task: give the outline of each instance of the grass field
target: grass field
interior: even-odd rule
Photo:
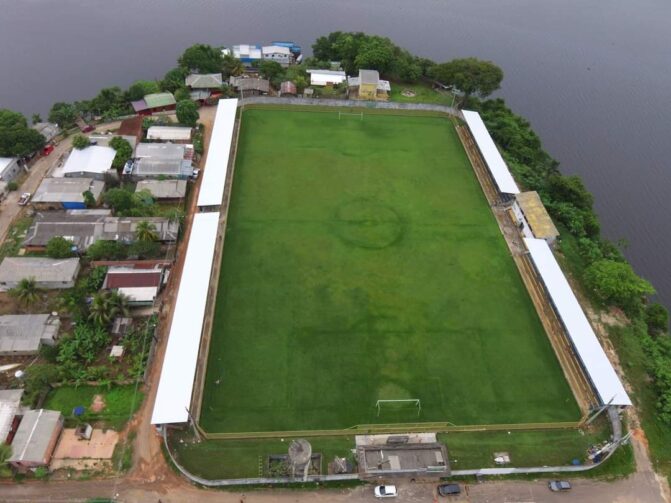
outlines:
[[[359,424],[428,421],[448,421],[458,424],[508,423],[577,420],[580,413],[455,131],[448,119],[366,114],[363,121],[356,117],[338,118],[338,112],[321,113],[253,110],[244,111],[200,421],[209,432],[338,429]],[[420,398],[422,409],[418,419],[414,409],[375,411],[376,399]]]

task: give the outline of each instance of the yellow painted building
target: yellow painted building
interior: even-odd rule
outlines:
[[[349,93],[352,98],[364,100],[385,101],[389,100],[390,86],[388,81],[384,80],[380,80],[378,71],[374,70],[359,69],[359,77],[350,77],[348,80]]]

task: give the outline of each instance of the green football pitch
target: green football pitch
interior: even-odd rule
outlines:
[[[434,421],[471,424],[571,421],[579,419],[578,408],[454,128],[448,118],[370,114],[339,117],[338,112],[298,112],[256,109],[244,111],[234,178],[200,420],[207,432],[245,432],[347,428],[359,424]],[[375,408],[377,400],[420,399],[420,416],[412,404]]]

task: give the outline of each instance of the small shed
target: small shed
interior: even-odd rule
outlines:
[[[20,472],[25,472],[31,469],[48,466],[60,435],[63,428],[63,415],[58,411],[40,409],[27,411],[24,415],[12,443],[12,455],[7,462]]]
[[[188,127],[166,126],[150,126],[147,131],[147,140],[155,140],[168,141],[178,143],[190,143],[192,134],[192,128]]]
[[[215,73],[211,74],[191,74],[186,77],[185,82],[186,86],[192,89],[218,89],[222,86],[223,82],[221,73]]]
[[[37,354],[42,345],[53,346],[58,335],[60,324],[59,318],[50,314],[29,314],[25,315],[6,315],[0,316],[0,355],[13,356]]]
[[[150,192],[153,197],[159,202],[164,203],[169,203],[181,200],[186,196],[187,180],[171,179],[169,180],[143,180],[138,182],[136,186],[136,191],[146,190]]]
[[[0,157],[0,181],[10,182],[16,178],[21,171],[21,167],[18,161],[18,158],[12,158]]]
[[[243,95],[249,95],[268,94],[270,90],[270,83],[268,80],[259,78],[248,78],[231,76],[229,79],[229,84],[237,90],[241,91]]]
[[[60,129],[58,124],[47,122],[38,122],[31,127],[37,131],[44,136],[46,141],[50,142],[56,138],[60,133]]]
[[[285,81],[281,83],[280,90],[280,96],[296,96],[297,94],[297,89],[295,84],[291,81]]]
[[[307,71],[310,75],[310,84],[313,86],[331,86],[339,84],[347,80],[347,76],[344,71],[340,71],[316,69],[308,69]]]

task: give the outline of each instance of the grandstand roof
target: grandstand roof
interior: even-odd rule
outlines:
[[[541,239],[553,238],[559,235],[558,231],[536,191],[528,191],[516,194],[516,199],[530,226],[534,236]]]
[[[215,120],[211,136],[208,154],[203,173],[197,205],[202,206],[216,206],[222,203],[227,174],[237,108],[238,99],[221,99],[218,104]]]
[[[602,404],[629,406],[631,402],[616,372],[607,357],[577,299],[546,241],[542,239],[524,238],[525,243],[538,272],[541,276],[547,290],[577,354]]]
[[[219,221],[219,212],[195,213],[190,235],[171,325],[156,398],[152,415],[152,424],[167,424],[187,422],[192,394],[210,280]]]
[[[516,194],[520,192],[506,164],[496,146],[478,112],[463,110],[462,112],[465,120],[498,188],[501,193]]]

